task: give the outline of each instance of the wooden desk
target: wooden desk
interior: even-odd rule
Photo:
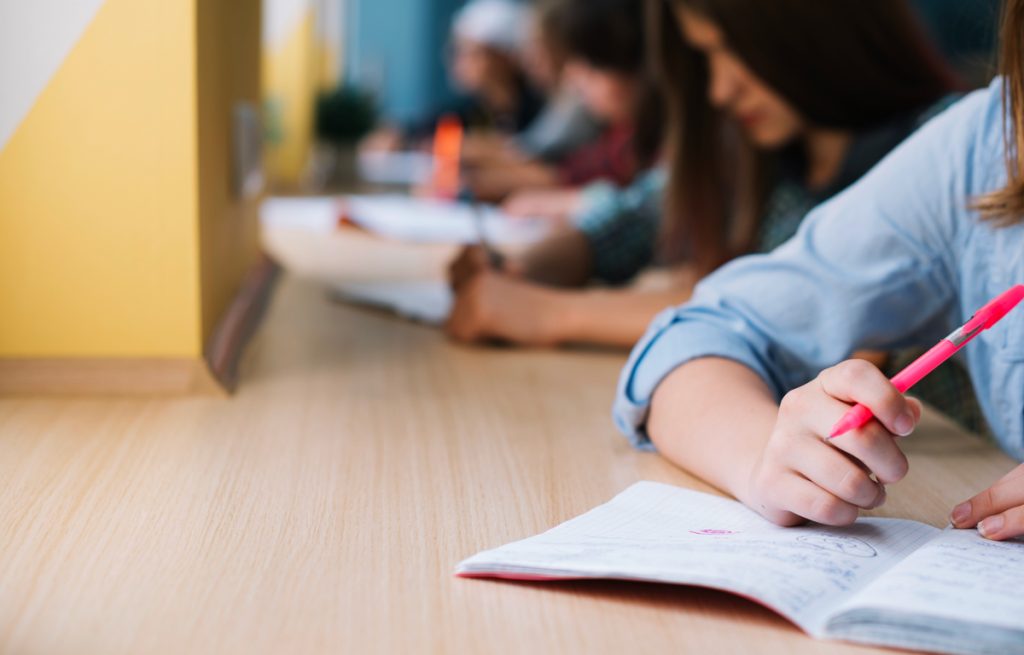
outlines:
[[[231,399],[4,399],[0,409],[0,653],[413,653],[552,652],[830,653],[870,651],[811,640],[766,609],[724,594],[686,588],[622,583],[521,584],[455,579],[451,572],[457,561],[481,549],[533,534],[605,501],[636,480],[648,479],[706,488],[653,455],[633,452],[610,424],[609,407],[623,354],[466,348],[447,343],[438,332],[377,313],[330,303],[319,286],[294,275],[283,278],[263,328],[247,353],[240,392]],[[893,488],[884,514],[906,516],[942,525],[951,506],[1012,467],[1010,459],[934,420],[908,442],[914,469],[907,481]]]

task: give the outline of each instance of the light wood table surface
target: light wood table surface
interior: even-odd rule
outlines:
[[[775,615],[752,603],[708,590],[626,583],[533,584],[456,579],[451,573],[456,562],[480,550],[537,533],[604,502],[636,480],[655,480],[707,490],[654,455],[632,451],[609,422],[609,407],[624,354],[592,351],[521,351],[451,345],[436,331],[376,312],[330,303],[319,283],[291,273],[279,285],[266,319],[245,358],[241,388],[233,398],[0,398],[0,652],[37,655],[56,653],[566,653],[575,652],[754,653],[874,652],[867,649],[814,641]],[[967,437],[937,420],[907,441],[913,473],[893,489],[883,515],[904,516],[943,526],[950,507],[1011,468],[1012,462],[978,439]],[[323,272],[346,274],[331,252],[365,253],[365,241],[333,237],[309,241],[280,237],[270,246],[287,257],[319,252]],[[431,268],[443,260],[438,250],[416,265]]]

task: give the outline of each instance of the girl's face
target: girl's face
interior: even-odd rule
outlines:
[[[632,120],[634,111],[636,88],[634,81],[630,76],[597,68],[578,58],[573,58],[566,63],[564,74],[569,83],[578,90],[585,104],[592,114],[598,118],[610,123],[626,122]]]
[[[496,77],[503,77],[506,73],[507,66],[502,56],[493,51],[486,46],[474,41],[457,37],[451,44],[449,54],[450,73],[454,84],[460,91],[473,95],[481,92],[489,81]]]
[[[795,109],[756,76],[729,48],[725,36],[716,24],[693,10],[681,7],[677,14],[684,38],[690,46],[704,54],[708,60],[709,78],[708,98],[712,105],[730,114],[741,126],[754,143],[766,149],[781,147],[799,137],[805,128],[804,121]]]
[[[538,88],[546,90],[552,90],[557,86],[559,79],[559,69],[552,52],[545,41],[541,26],[535,21],[531,27],[529,37],[525,45],[522,62],[525,73]]]

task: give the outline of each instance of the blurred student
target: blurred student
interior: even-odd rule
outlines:
[[[635,0],[553,0],[541,6],[542,23],[552,48],[564,57],[563,79],[582,99],[589,113],[604,124],[604,129],[594,141],[562,155],[556,165],[546,165],[542,162],[515,163],[481,167],[469,171],[468,181],[476,197],[489,200],[500,200],[517,189],[572,187],[603,179],[619,184],[628,184],[641,169],[653,161],[659,146],[662,123],[661,101],[645,67],[643,3]]]
[[[510,138],[481,139],[471,138],[464,152],[464,160],[471,164],[476,163],[536,161],[545,164],[556,165],[569,154],[600,136],[602,125],[588,110],[582,97],[569,81],[565,74],[566,53],[554,35],[552,7],[561,0],[542,0],[535,10],[528,39],[523,51],[522,66],[531,84],[545,95],[545,103],[538,115],[526,128]]]
[[[624,192],[604,184],[587,190],[571,210],[573,227],[493,271],[477,248],[465,249],[450,268],[457,299],[447,329],[452,338],[463,341],[497,339],[518,344],[549,346],[575,342],[631,347],[658,311],[689,298],[696,281],[730,258],[743,253],[769,251],[792,235],[808,211],[853,183],[926,120],[950,103],[957,82],[935,53],[905,2],[898,0],[862,0],[856,3],[780,0],[767,5],[756,0],[650,0],[653,52],[670,109],[665,172],[654,170],[642,175]],[[622,284],[656,261],[669,265],[673,272],[668,288],[654,291],[578,288],[592,281]]]
[[[966,3],[961,0],[912,0],[911,4],[919,15],[937,47],[959,75],[973,87],[985,85],[991,78],[994,62],[996,34],[1002,0],[975,0]],[[519,216],[542,216],[565,220],[582,209],[587,191],[580,189],[527,189],[512,194],[503,202],[506,213]]]
[[[453,17],[450,42],[447,53],[447,64],[453,86],[463,97],[456,105],[444,108],[428,117],[404,128],[384,127],[369,136],[361,146],[366,150],[388,150],[419,145],[431,136],[441,116],[456,115],[468,130],[487,131],[509,136],[518,133],[531,124],[541,110],[543,99],[530,83],[521,63],[531,27],[532,11],[527,4],[513,0],[472,0]]]
[[[851,524],[861,511],[885,502],[885,486],[903,478],[909,468],[898,438],[911,434],[920,417],[920,404],[900,394],[879,370],[857,361],[842,361],[859,348],[929,347],[952,331],[992,298],[1024,278],[1024,4],[1024,0],[1006,0],[1002,38],[1002,78],[970,96],[918,132],[845,193],[815,211],[792,240],[769,255],[739,259],[704,281],[691,302],[660,314],[635,350],[621,377],[615,412],[618,425],[637,445],[655,445],[662,454],[777,523],[789,526],[807,519],[830,525]],[[968,344],[962,353],[992,432],[1003,449],[1019,461],[1024,455],[1024,311],[1020,307]],[[1024,466],[1020,466],[982,492],[951,509],[955,528],[976,528],[985,537],[999,540],[1024,535]],[[855,402],[865,404],[878,419],[829,441],[833,425]],[[680,12],[685,22],[707,20],[687,4]]]

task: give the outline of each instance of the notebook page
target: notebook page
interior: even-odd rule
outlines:
[[[630,579],[706,586],[726,590],[758,600],[814,635],[821,635],[826,618],[836,606],[939,531],[916,522],[885,519],[862,519],[854,526],[838,529],[819,527],[779,528],[737,502],[660,483],[639,482],[608,503],[537,536],[477,554],[458,565],[457,574],[469,576]]]
[[[426,243],[471,244],[478,243],[479,235],[474,216],[477,211],[482,212],[485,236],[491,242],[504,245],[527,244],[540,240],[549,233],[549,224],[544,220],[511,218],[491,206],[481,205],[478,209],[467,203],[409,197],[400,195],[379,195],[375,196],[351,196],[346,199],[348,219],[369,231],[392,239]]]
[[[447,319],[454,301],[452,292],[448,284],[439,280],[412,280],[407,281],[353,282],[339,282],[332,285],[334,295],[341,300],[385,308],[401,316],[430,325],[442,325]]]
[[[915,626],[913,631],[904,631],[905,639],[901,644],[913,647],[924,646],[943,652],[1024,652],[1024,542],[995,542],[984,539],[974,530],[957,530],[949,528],[867,587],[847,604],[830,629],[842,634],[865,635],[875,632],[892,633],[894,625]],[[978,641],[983,637],[991,640],[988,646]],[[1016,649],[1007,649],[1007,644],[1016,644]],[[994,645],[999,638],[1005,643]]]

